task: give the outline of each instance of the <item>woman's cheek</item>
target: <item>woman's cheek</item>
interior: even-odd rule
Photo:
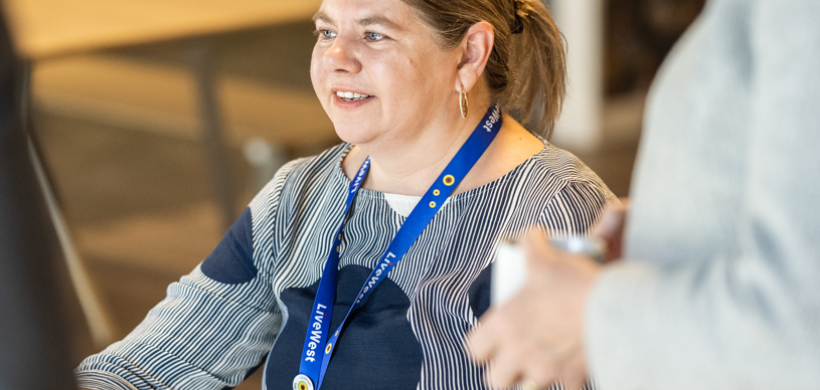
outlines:
[[[327,104],[326,100],[329,93],[326,89],[327,87],[325,81],[325,75],[323,66],[321,62],[324,51],[320,48],[316,47],[313,52],[310,69],[310,74],[313,87],[316,94],[323,106]]]
[[[412,96],[411,91],[414,87],[407,78],[406,70],[403,66],[402,62],[392,61],[384,56],[379,55],[370,58],[366,61],[367,75],[371,82],[376,88],[377,96],[383,99],[395,98],[398,97],[406,99]]]

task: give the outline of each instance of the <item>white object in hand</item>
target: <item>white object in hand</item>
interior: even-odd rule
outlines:
[[[503,242],[498,245],[496,261],[492,264],[491,289],[491,304],[496,305],[503,304],[518,292],[524,285],[526,281],[526,256],[523,249],[518,245],[507,242]]]
[[[514,243],[504,241],[498,245],[495,261],[492,266],[491,289],[491,305],[503,304],[518,292],[526,284],[527,266],[526,255],[522,247]],[[551,245],[558,249],[566,252],[586,255],[596,262],[603,263],[605,258],[605,246],[601,240],[575,236],[561,239],[550,239]]]

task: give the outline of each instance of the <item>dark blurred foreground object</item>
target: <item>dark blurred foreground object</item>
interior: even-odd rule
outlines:
[[[0,17],[0,389],[26,390],[31,389],[75,389],[68,357],[67,338],[57,292],[57,269],[62,263],[56,235],[47,212],[44,199],[37,183],[27,147],[27,138],[21,123],[17,89],[17,60],[12,49],[4,19]]]

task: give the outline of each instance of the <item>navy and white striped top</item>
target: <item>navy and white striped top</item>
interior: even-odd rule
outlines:
[[[128,337],[82,362],[76,373],[80,388],[96,390],[123,389],[174,389],[217,390],[234,387],[258,367],[264,366],[264,387],[271,390],[290,389],[297,374],[310,313],[323,266],[342,216],[349,181],[340,165],[351,145],[343,144],[315,156],[288,163],[258,195],[212,253],[194,271],[169,287],[166,297]],[[537,225],[558,232],[583,235],[614,196],[596,175],[571,154],[547,144],[544,149],[495,182],[450,197],[407,254],[349,322],[339,340],[322,387],[326,390],[353,389],[484,389],[486,367],[471,363],[464,344],[465,336],[489,305],[490,265],[498,239]],[[383,193],[361,189],[345,227],[334,313],[345,313],[371,270],[405,219],[390,206]],[[337,327],[344,315],[333,316],[330,329]]]

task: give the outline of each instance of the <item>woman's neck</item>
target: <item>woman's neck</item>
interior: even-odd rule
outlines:
[[[349,176],[356,171],[368,155],[371,161],[371,167],[362,188],[369,190],[407,195],[421,196],[446,167],[480,122],[489,107],[488,103],[480,107],[472,108],[467,118],[458,117],[443,123],[431,123],[427,128],[414,132],[409,138],[400,133],[395,137],[384,137],[367,144],[357,145],[351,150],[344,162],[344,170]]]
[[[343,162],[342,166],[348,178],[352,178],[366,158],[370,155],[372,164],[362,188],[370,190],[396,194],[422,196],[446,167],[480,122],[490,105],[489,102],[483,105],[476,104],[466,120],[458,116],[461,124],[451,126],[448,131],[437,128],[424,132],[425,136],[408,139],[393,140],[379,144],[358,145],[352,148]],[[456,194],[476,188],[499,179],[545,147],[544,143],[507,115],[503,115],[503,124],[494,141],[454,192]]]

